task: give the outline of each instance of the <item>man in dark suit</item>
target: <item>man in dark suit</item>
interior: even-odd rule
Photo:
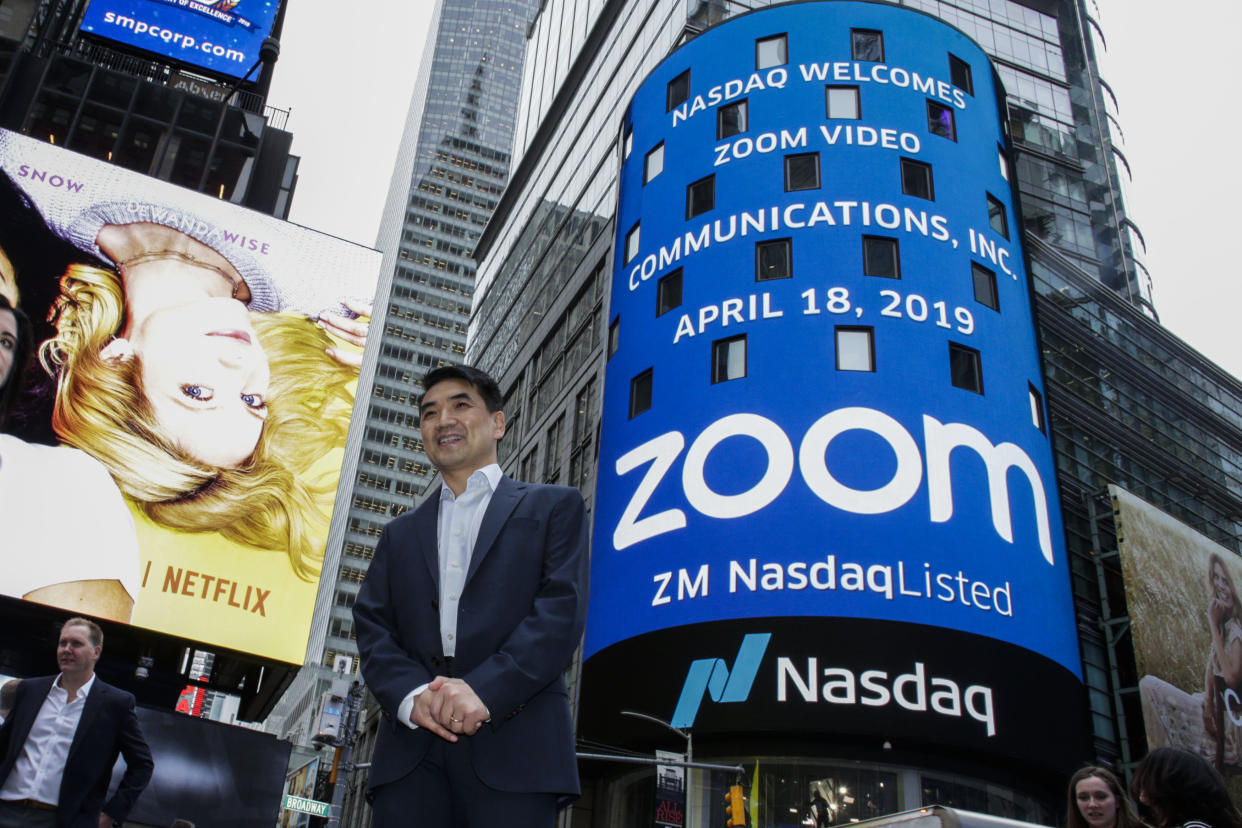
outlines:
[[[98,681],[93,669],[102,651],[103,635],[98,625],[84,618],[70,618],[62,627],[57,650],[60,675],[23,680],[18,686],[13,710],[0,729],[0,828],[15,826],[45,826],[59,828],[104,828],[122,823],[153,773],[153,760],[137,723],[134,695]],[[116,793],[104,803],[117,753],[123,754],[127,768]]]
[[[434,369],[424,377],[420,428],[426,453],[441,474],[442,484],[419,508],[392,521],[384,530],[354,609],[363,676],[385,711],[369,776],[375,828],[394,826],[552,826],[560,799],[578,795],[579,787],[571,718],[563,672],[579,642],[585,619],[588,572],[588,531],[583,500],[575,488],[519,483],[500,474],[496,445],[506,429],[499,388],[485,373],[462,365]]]

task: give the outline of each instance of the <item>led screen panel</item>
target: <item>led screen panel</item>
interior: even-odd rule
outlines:
[[[368,331],[365,318],[347,320],[343,300],[364,311],[375,293],[380,259],[377,252],[13,133],[0,131],[0,290],[34,322],[35,356],[0,438],[0,517],[7,527],[4,553],[21,555],[24,563],[0,574],[0,592],[295,664],[303,660],[324,546],[351,417],[361,355],[353,344],[329,333],[330,319],[355,330],[333,329],[357,340]]]
[[[876,736],[1062,765],[1082,741],[1080,666],[1029,290],[1011,189],[997,80],[984,52],[959,31],[922,13],[886,4],[793,3],[746,14],[709,30],[670,55],[639,87],[625,115],[611,310],[617,345],[607,362],[583,693],[584,734],[606,741],[628,739],[620,708],[650,712],[701,736],[776,733]]]
[[[1242,771],[1242,685],[1231,677],[1242,656],[1242,601],[1235,585],[1242,583],[1242,563],[1237,554],[1120,487],[1110,486],[1131,630],[1148,748],[1173,747],[1191,750],[1212,763],[1228,777]]]
[[[108,0],[91,0],[83,20],[81,31],[196,67],[214,74],[242,78],[259,59],[260,46],[270,34],[280,6],[278,0]]]

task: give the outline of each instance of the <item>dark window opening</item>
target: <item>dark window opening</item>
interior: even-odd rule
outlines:
[[[713,209],[715,205],[714,192],[715,175],[710,175],[687,186],[686,195],[686,219],[691,219]]]
[[[660,278],[657,284],[657,302],[656,317],[660,316],[682,305],[683,287],[683,268],[678,268]]]
[[[995,310],[999,311],[999,300],[995,272],[972,261],[971,265],[974,295],[977,302]]]
[[[1009,238],[1009,231],[1005,206],[1001,201],[990,194],[987,195],[988,215],[988,221],[992,229],[1007,239]]]
[[[748,101],[744,99],[719,108],[717,114],[717,139],[724,139],[748,130]]]
[[[784,186],[786,192],[819,189],[821,185],[820,176],[820,158],[819,153],[805,153],[785,156],[784,163]]]
[[[925,163],[906,158],[900,158],[902,188],[903,194],[934,201],[934,191],[932,169],[930,165]]]
[[[952,54],[949,54],[950,76],[953,85],[972,95],[974,94],[973,86],[972,71],[968,63]]]
[[[648,368],[630,381],[629,418],[632,419],[650,409],[652,405],[653,383],[653,368]]]
[[[792,276],[792,239],[787,238],[759,242],[755,244],[756,254],[756,281],[764,281],[789,278]]]
[[[620,320],[618,315],[611,323],[608,330],[607,353],[607,357],[610,358],[616,353],[619,347],[619,326]]]
[[[883,32],[877,30],[857,29],[851,29],[851,52],[853,60],[859,61],[878,62],[884,62]]]
[[[951,107],[929,99],[927,103],[927,113],[928,129],[931,133],[956,142],[955,114]]]
[[[956,343],[948,342],[951,380],[952,386],[980,394],[984,394],[980,352],[974,349]]]
[[[900,279],[900,264],[898,239],[878,236],[863,236],[863,274],[867,276]]]
[[[690,70],[688,69],[668,83],[667,92],[666,111],[671,111],[689,99],[690,91]]]

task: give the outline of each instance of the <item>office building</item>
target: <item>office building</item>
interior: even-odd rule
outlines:
[[[407,509],[426,487],[433,472],[418,435],[416,403],[422,374],[437,365],[460,362],[464,357],[468,316],[474,292],[475,268],[472,251],[505,189],[528,26],[538,5],[532,0],[445,0],[436,6],[376,245],[384,254],[384,272],[391,275],[391,289],[378,300],[373,323],[384,327],[362,444],[352,447],[341,479],[350,483],[338,493],[337,517],[331,533],[305,667],[278,707],[270,727],[299,744],[308,744],[320,701],[334,673],[351,675],[359,669],[351,609],[384,524]]]
[[[765,150],[784,157],[809,154],[797,124],[806,123],[810,140],[823,127],[855,121],[878,130],[871,107],[917,51],[908,39],[880,45],[887,26],[895,31],[930,16],[950,25],[984,50],[1006,93],[1007,134],[998,160],[1017,194],[1013,215],[989,202],[981,226],[1006,236],[1009,250],[1024,246],[1044,379],[1031,379],[1029,411],[1035,428],[1043,428],[1055,463],[1065,549],[1056,548],[1072,601],[1053,601],[1048,611],[1072,614],[1077,663],[1061,660],[1086,688],[1078,708],[1083,740],[1065,747],[1058,761],[1000,750],[988,760],[948,743],[941,752],[928,749],[928,735],[856,731],[814,740],[772,725],[766,708],[753,717],[743,703],[750,684],[742,680],[731,695],[729,681],[747,657],[750,633],[771,632],[767,626],[730,628],[705,648],[692,627],[676,643],[646,650],[646,661],[624,663],[673,692],[636,698],[632,710],[686,725],[676,706],[701,662],[697,702],[707,728],[692,729],[696,760],[743,764],[752,801],[800,820],[818,792],[837,822],[934,801],[1052,824],[1061,805],[1064,767],[1093,757],[1130,768],[1145,750],[1135,660],[1127,638],[1117,539],[1105,487],[1123,486],[1237,553],[1242,503],[1242,385],[1157,325],[1136,225],[1126,214],[1115,112],[1095,59],[1102,45],[1095,5],[1086,0],[946,0],[877,3],[884,11],[848,2],[821,5],[837,7],[842,34],[814,59],[842,63],[841,73],[818,80],[846,96],[862,94],[863,113],[834,111],[830,89],[827,106],[813,121],[774,122],[758,108],[776,97],[766,72],[780,66],[805,83],[806,43],[794,44],[817,27],[795,27],[765,17],[767,2],[548,2],[530,29],[510,184],[475,252],[480,261],[465,359],[499,377],[510,422],[501,465],[515,477],[579,485],[597,519],[593,556],[622,548],[612,530],[648,519],[639,541],[687,525],[687,558],[700,551],[694,522],[714,509],[718,520],[738,506],[703,482],[712,447],[733,434],[723,427],[683,432],[670,420],[665,444],[655,438],[620,458],[608,447],[610,417],[599,406],[609,358],[650,339],[664,349],[681,331],[658,340],[648,323],[635,326],[629,306],[615,300],[637,286],[653,293],[652,314],[687,312],[694,336],[722,345],[692,384],[680,382],[680,367],[664,382],[663,394],[685,390],[690,408],[716,406],[714,395],[746,396],[747,348],[736,349],[734,333],[757,337],[764,320],[751,311],[747,295],[719,296],[714,315],[705,305],[679,310],[683,280],[690,296],[689,250],[703,257],[699,226],[729,210],[717,207],[714,187],[725,184],[729,167]],[[940,148],[982,99],[973,97],[972,74],[941,55],[945,89],[912,82],[901,94],[928,101],[919,147],[902,146],[898,135],[888,155],[905,159],[893,204],[917,203],[906,188],[906,166],[917,179],[921,146]],[[653,772],[601,761],[584,762],[584,797],[574,808],[574,825],[624,824],[649,817],[656,800]],[[712,620],[692,607],[711,590],[730,590],[670,558],[653,579],[645,612],[671,606],[663,626]],[[632,724],[620,736],[619,710],[592,709],[601,702],[587,693],[578,698],[582,738],[597,739],[607,716],[613,716],[606,746],[684,750],[688,745],[660,727]],[[672,353],[651,360],[656,385],[641,371],[614,384],[610,375],[609,412],[621,407],[620,422],[661,410],[659,374]],[[734,74],[706,73],[712,83],[694,80],[700,64],[689,67],[683,95],[673,64],[691,54],[704,65],[715,59],[703,43],[745,26],[754,49],[729,48]],[[643,188],[657,184],[659,174],[688,187],[656,230],[632,223]],[[637,141],[640,91],[649,79],[668,69],[666,111],[644,116],[652,124],[664,119],[667,146]],[[896,276],[885,236],[897,236],[903,251],[924,249],[909,242],[908,222],[900,231],[864,230],[860,266],[871,279]],[[691,824],[709,824],[723,815],[722,794],[730,778],[717,771],[691,775]],[[990,394],[996,354],[982,348],[951,372],[953,390]],[[748,215],[757,240],[792,238],[792,265],[836,276],[847,259],[798,258],[799,231],[757,228],[762,213]],[[701,171],[703,159],[673,148],[675,129],[690,129],[694,116],[715,121],[715,143],[704,140],[700,153],[717,153]],[[987,304],[990,277],[1008,278],[993,251],[990,259],[970,234],[975,303]],[[874,327],[871,348],[837,349],[871,364],[878,379],[887,368],[907,366],[915,350],[881,365],[881,325],[857,320],[855,328]],[[910,304],[911,290],[893,283],[903,319],[937,325],[933,310]],[[630,493],[646,474],[637,510],[615,504],[615,479],[625,476]],[[835,179],[826,153],[814,181],[828,195]],[[789,255],[748,253],[738,259],[788,267]],[[1013,512],[1014,532],[1035,531],[1038,521]],[[772,432],[767,448],[770,470],[785,443]],[[797,192],[773,204],[814,203],[817,195]],[[745,491],[767,475],[761,471],[728,491]],[[808,360],[807,375],[842,369]],[[685,497],[656,489],[682,479]],[[983,75],[966,54],[948,53],[973,68],[973,82]],[[783,608],[755,610],[750,618],[789,614]],[[786,523],[769,526],[770,537],[786,538]],[[807,182],[807,170],[785,168],[794,181]],[[808,394],[792,382],[793,408]],[[588,632],[587,688],[591,658],[598,658]],[[729,551],[743,563],[760,551]],[[746,225],[735,201],[721,201]],[[603,417],[604,464],[597,465]],[[919,257],[901,260],[917,274]],[[737,111],[743,96],[755,111]],[[690,474],[689,456],[703,443]]]

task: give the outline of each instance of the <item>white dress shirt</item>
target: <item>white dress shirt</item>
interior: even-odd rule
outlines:
[[[499,464],[490,464],[470,474],[466,488],[459,497],[445,483],[441,486],[437,528],[439,576],[439,617],[443,655],[450,658],[455,656],[458,609],[468,570],[483,518],[502,475]],[[426,683],[411,691],[398,707],[398,718],[409,727],[417,728],[409,719],[415,697],[426,689]]]
[[[66,690],[60,686],[61,676],[57,677],[49,691],[30,730],[20,755],[0,790],[0,799],[7,800],[33,799],[51,805],[57,805],[62,778],[69,751],[80,720],[86,700],[95,679],[94,674],[79,690],[75,698],[70,701]]]

